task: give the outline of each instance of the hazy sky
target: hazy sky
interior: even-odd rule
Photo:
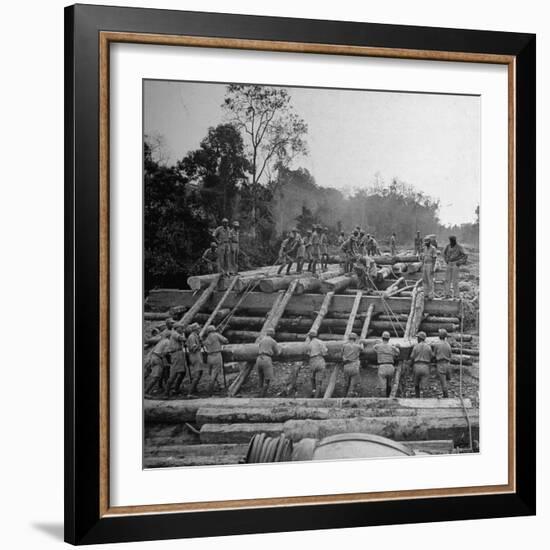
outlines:
[[[371,185],[377,172],[388,183],[396,177],[441,200],[440,219],[446,224],[473,221],[480,194],[480,97],[466,96],[300,88],[288,88],[295,111],[307,122],[309,155],[295,159],[294,165],[308,168],[319,186],[330,186],[344,191]],[[198,148],[209,127],[224,121],[224,113],[221,108],[226,86],[221,84],[157,81],[146,81],[144,87],[144,132],[163,135],[168,161],[172,163],[184,157],[188,151]]]

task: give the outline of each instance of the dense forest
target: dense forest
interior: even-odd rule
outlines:
[[[201,254],[211,241],[211,233],[223,217],[241,222],[241,268],[274,264],[283,233],[296,226],[303,232],[315,222],[329,227],[329,235],[334,241],[341,230],[348,231],[357,224],[374,235],[383,246],[394,231],[399,243],[411,243],[417,229],[422,234],[436,233],[441,239],[453,233],[461,241],[478,246],[479,206],[475,211],[476,222],[450,227],[443,226],[438,217],[440,202],[398,179],[387,182],[377,173],[362,188],[344,194],[338,189],[317,186],[313,175],[305,168],[297,167],[300,157],[307,156],[307,125],[295,112],[286,89],[261,86],[229,85],[222,108],[225,114],[225,123],[209,128],[199,147],[171,166],[162,151],[162,140],[144,136],[144,252],[145,292],[156,287],[184,288],[187,275],[202,272]]]

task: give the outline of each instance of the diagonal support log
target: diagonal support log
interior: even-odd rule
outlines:
[[[212,279],[209,285],[191,307],[183,316],[178,323],[179,324],[185,327],[189,325],[195,315],[208,300],[212,295],[216,288],[220,277],[220,275],[218,275]]]
[[[320,309],[315,320],[314,321],[310,329],[319,332],[322,323],[329,310],[330,304],[334,295],[334,292],[330,292],[326,294]],[[306,340],[308,343],[310,339],[308,335]]]
[[[370,304],[369,308],[368,308],[367,312],[363,325],[360,336],[361,341],[362,340],[366,338],[368,333],[369,327],[373,314],[374,308],[374,304]]]
[[[291,283],[286,291],[279,291],[279,295],[278,295],[256,341],[257,342],[264,336],[269,328],[276,329],[279,322],[284,312],[287,305],[295,290],[298,280],[297,279]],[[236,395],[250,374],[254,365],[254,362],[248,362],[243,368],[228,390],[228,394],[231,398]]]
[[[208,319],[204,324],[199,334],[201,339],[204,335],[206,328],[213,322],[228,296],[235,286],[239,280],[239,276],[235,276],[217,304],[215,308],[210,315]]]

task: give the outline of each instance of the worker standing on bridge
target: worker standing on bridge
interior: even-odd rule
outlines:
[[[288,232],[287,236],[283,240],[280,246],[278,258],[277,262],[280,266],[276,274],[281,274],[284,267],[287,263],[287,252],[290,245],[290,242],[292,238],[292,233]]]
[[[311,259],[309,272],[310,270],[312,274],[315,274],[317,265],[320,260],[320,225],[314,223],[313,227],[313,231],[311,237]]]
[[[224,379],[222,349],[222,345],[228,344],[227,338],[218,333],[213,325],[209,325],[206,329],[206,337],[203,344],[207,355],[207,364],[210,377],[208,392],[211,396],[213,393],[215,385],[219,377]]]
[[[170,392],[174,389],[175,393],[178,393],[179,391],[187,370],[187,364],[184,346],[185,346],[186,339],[183,325],[176,323],[169,339],[168,353],[170,354],[170,375],[166,384],[165,393],[166,398],[170,396]]]
[[[229,270],[231,274],[238,274],[238,264],[239,246],[240,234],[239,236],[240,225],[239,221],[234,221],[232,225],[233,226],[230,232],[230,261]]]
[[[192,381],[191,386],[189,390],[188,397],[192,396],[196,390],[203,374],[208,369],[204,363],[201,350],[202,344],[200,337],[200,325],[197,323],[193,323],[187,328],[190,332],[187,341],[187,346],[190,369],[190,373]]]
[[[420,257],[422,253],[422,239],[420,233],[420,231],[417,231],[415,236],[414,241],[415,254]]]
[[[447,331],[444,329],[439,329],[439,340],[433,344],[433,352],[437,365],[437,371],[444,399],[448,397],[448,389],[447,384],[451,379],[451,366],[452,350],[450,345],[447,341]]]
[[[205,264],[207,273],[216,273],[218,268],[218,253],[217,249],[218,247],[217,243],[213,241],[210,245],[210,247],[205,250],[202,256],[202,260]]]
[[[328,252],[328,227],[325,226],[322,230],[320,236],[319,245],[320,243],[321,264],[321,268],[323,272],[328,271],[328,257],[329,259]]]
[[[425,245],[423,253],[423,284],[425,297],[428,299],[434,299],[434,278],[437,255],[437,249],[432,245],[430,237],[426,237],[424,240]]]
[[[373,349],[377,355],[378,369],[378,375],[383,388],[385,387],[385,393],[386,397],[389,397],[391,393],[395,369],[394,365],[395,361],[400,355],[400,350],[398,346],[395,346],[389,343],[390,337],[389,332],[385,331],[382,334],[382,342],[374,345]]]
[[[420,331],[417,335],[417,344],[414,345],[411,351],[410,357],[410,361],[412,365],[415,391],[415,396],[420,399],[421,395],[421,389],[423,392],[424,381],[429,377],[430,371],[429,366],[433,359],[433,355],[432,348],[425,342],[426,338],[426,332]]]
[[[344,272],[348,273],[352,271],[355,258],[355,239],[353,235],[349,236],[341,246],[341,250],[344,256]]]
[[[218,245],[217,251],[218,253],[218,271],[224,276],[228,275],[230,260],[230,231],[228,218],[222,218],[222,225],[217,228],[214,233],[214,237]]]
[[[150,365],[151,369],[149,382],[145,390],[145,395],[151,395],[155,389],[161,390],[162,379],[167,362],[167,355],[169,347],[169,336],[165,333],[155,345],[152,350],[150,357]]]
[[[270,383],[273,378],[273,370],[272,357],[280,354],[281,348],[274,339],[275,331],[272,327],[267,329],[265,336],[261,337],[258,343],[258,354],[255,365],[257,369],[260,387],[260,397],[265,397],[268,391]]]
[[[396,241],[396,236],[395,232],[393,232],[390,238],[390,251],[392,256],[394,256],[397,254]]]
[[[349,336],[349,340],[344,343],[343,348],[343,369],[345,378],[346,396],[347,397],[357,396],[357,386],[360,385],[360,355],[363,348],[363,344],[357,342],[357,334],[351,333]]]
[[[311,271],[312,255],[311,248],[312,250],[312,230],[308,229],[306,232],[306,235],[303,240],[305,249],[305,255],[304,259],[308,264],[307,271]]]
[[[308,334],[310,339],[309,358],[309,365],[311,372],[312,397],[320,398],[322,394],[323,379],[325,378],[325,373],[326,365],[324,356],[328,353],[328,349],[325,343],[318,338],[318,334],[316,330],[310,330]]]
[[[449,236],[449,244],[444,248],[443,255],[444,259],[447,265],[446,269],[445,292],[446,297],[454,299],[459,297],[459,267],[465,264],[468,256],[461,245],[457,243],[457,240],[455,236]]]
[[[303,267],[305,259],[305,253],[306,255],[304,240],[301,236],[296,227],[292,231],[295,236],[296,242],[296,261],[297,265],[296,272],[301,274],[303,271]]]

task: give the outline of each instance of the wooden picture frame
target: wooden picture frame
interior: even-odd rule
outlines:
[[[528,515],[535,514],[535,349],[527,338],[533,333],[535,293],[535,257],[530,246],[515,246],[535,242],[535,36],[528,34],[369,24],[85,5],[75,5],[65,10],[65,385],[65,541],[75,544],[83,544],[375,525]],[[509,483],[497,486],[302,497],[112,508],[109,503],[109,46],[115,42],[362,56],[505,64],[509,75],[509,149],[508,153],[509,287]],[[515,367],[518,356],[522,359],[521,369]]]

